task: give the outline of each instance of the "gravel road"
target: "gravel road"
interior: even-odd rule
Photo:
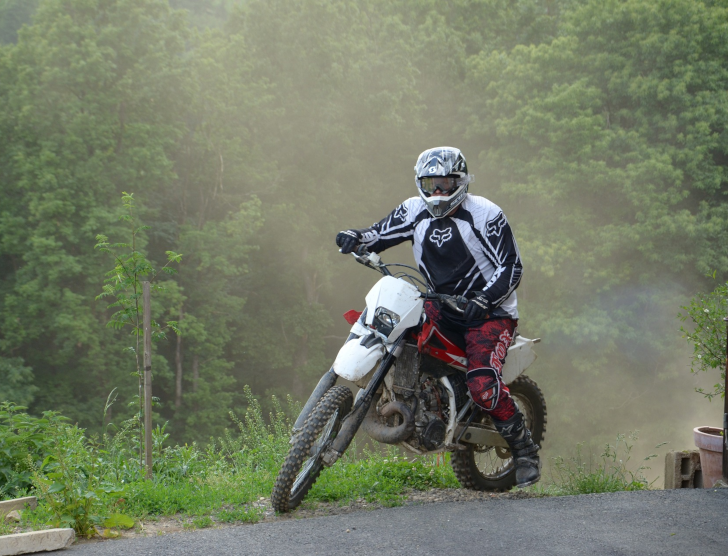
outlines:
[[[653,555],[728,555],[728,489],[686,489],[526,499],[499,498],[411,505],[306,519],[294,519],[149,537],[81,544],[68,549],[69,556],[174,555],[212,554],[217,555],[377,555],[404,554],[408,556],[452,553],[538,555]]]

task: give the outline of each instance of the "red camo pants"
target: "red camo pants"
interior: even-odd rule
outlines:
[[[463,335],[466,343],[466,355],[468,360],[467,385],[474,402],[495,419],[500,421],[507,420],[515,414],[516,408],[509,391],[502,379],[502,368],[518,322],[510,318],[498,318],[486,321],[482,326],[460,330],[446,329],[440,324],[439,327],[443,333],[459,333]],[[435,325],[441,322],[438,306],[428,301],[425,308],[428,319]]]

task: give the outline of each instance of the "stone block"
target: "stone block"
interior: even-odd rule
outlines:
[[[695,488],[702,488],[703,484],[699,453],[698,449],[693,451],[667,452],[665,462],[664,489]]]
[[[50,551],[62,549],[71,545],[75,538],[74,529],[54,529],[24,533],[0,536],[0,556],[9,556],[46,551]]]
[[[17,510],[15,510],[8,512],[5,516],[5,521],[8,522],[20,522],[21,518],[21,511]]]
[[[14,510],[22,510],[26,508],[26,504],[29,509],[35,509],[37,506],[37,497],[33,496],[28,497],[18,498],[17,499],[4,501],[0,501],[0,515],[6,514]]]

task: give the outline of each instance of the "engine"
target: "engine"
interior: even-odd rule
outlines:
[[[444,364],[433,368],[432,360],[428,361],[427,368],[423,374],[420,362],[420,355],[415,346],[406,345],[394,368],[385,379],[387,390],[378,403],[379,408],[390,402],[399,402],[407,406],[414,417],[414,431],[404,441],[417,450],[430,451],[440,448],[444,442],[450,414],[448,391],[438,379],[446,375],[455,393],[456,408],[460,409],[467,401],[467,387],[464,373],[457,371]],[[402,415],[396,414],[387,418],[386,425],[391,427],[400,425]],[[394,394],[394,400],[389,399],[389,392]]]

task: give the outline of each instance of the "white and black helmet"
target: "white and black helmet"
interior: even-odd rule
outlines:
[[[467,165],[464,157],[459,149],[451,147],[438,147],[427,150],[420,154],[414,169],[416,175],[415,179],[420,195],[432,216],[438,218],[446,216],[454,210],[465,198],[472,175],[468,174]]]

